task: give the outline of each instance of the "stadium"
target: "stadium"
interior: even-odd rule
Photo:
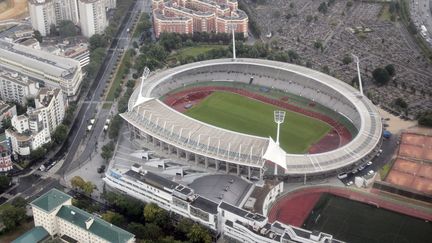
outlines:
[[[268,60],[239,58],[235,59],[219,59],[193,63],[158,72],[143,80],[130,98],[127,112],[120,115],[128,124],[131,134],[131,139],[149,143],[169,153],[209,168],[244,175],[250,178],[274,174],[273,165],[278,164],[278,175],[291,178],[322,177],[349,170],[368,161],[378,152],[381,141],[382,126],[381,118],[374,105],[357,90],[343,82],[325,74],[300,66]],[[280,144],[275,142],[276,126],[273,119],[273,110],[282,110],[286,112],[285,122],[281,125]]]

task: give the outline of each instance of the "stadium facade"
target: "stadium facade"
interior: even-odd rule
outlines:
[[[219,170],[234,171],[238,174],[244,174],[250,178],[254,176],[262,178],[265,172],[265,162],[270,161],[285,169],[285,176],[301,178],[305,176],[312,177],[327,176],[351,169],[368,161],[378,153],[382,135],[382,124],[380,115],[371,101],[349,85],[328,75],[303,67],[286,63],[257,59],[218,59],[193,63],[166,70],[155,74],[146,79],[132,95],[128,105],[128,111],[120,115],[127,121],[131,134],[131,138],[151,143],[163,150],[199,164]],[[248,83],[254,76],[254,84],[284,91],[310,100],[331,109],[349,120],[357,128],[357,133],[350,142],[334,150],[322,153],[312,154],[289,154],[282,149],[270,138],[259,137],[232,131],[210,125],[189,117],[175,110],[162,102],[158,98],[171,91],[188,85],[203,82],[215,82],[222,81]]]

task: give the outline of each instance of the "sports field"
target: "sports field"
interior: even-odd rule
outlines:
[[[303,227],[309,230],[317,230],[331,234],[337,239],[352,243],[391,243],[421,243],[430,242],[432,229],[432,223],[416,218],[387,210],[370,205],[326,193],[323,194],[306,220]]]
[[[199,103],[185,112],[186,115],[209,124],[234,131],[243,133],[265,137],[271,136],[274,140],[276,137],[276,125],[273,119],[273,114],[274,110],[281,110],[278,107],[240,95],[228,92],[217,91],[212,93]],[[331,127],[327,124],[321,121],[293,112],[286,110],[285,122],[281,126],[280,144],[283,149],[290,153],[305,153],[311,145],[318,141],[330,131]]]

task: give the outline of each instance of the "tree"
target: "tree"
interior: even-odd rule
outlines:
[[[372,75],[375,81],[378,85],[383,85],[387,84],[390,79],[390,76],[387,70],[382,68],[376,68],[372,73]]]
[[[318,40],[314,42],[314,47],[317,49],[321,49],[322,52],[323,50],[323,45],[321,41],[319,40]]]
[[[162,236],[162,232],[160,228],[160,227],[153,223],[149,223],[145,225],[144,232],[145,237],[143,238],[145,239],[157,242],[158,239]]]
[[[26,217],[26,212],[25,208],[20,207],[16,207],[10,204],[4,204],[0,210],[0,221],[2,221],[6,228],[6,230],[10,230],[20,225],[20,224]]]
[[[118,135],[119,135],[119,131],[122,124],[122,119],[119,115],[115,115],[117,116],[114,116],[109,126],[108,131],[108,135],[110,139],[117,139]]]
[[[425,112],[419,116],[419,120],[418,121],[419,125],[430,127],[432,127],[432,111],[427,111],[429,112]]]
[[[150,204],[146,204],[146,205],[144,208],[144,212],[143,212],[146,222],[153,222],[156,220],[157,216],[163,209],[160,208],[157,204],[153,203],[148,203]]]
[[[107,40],[103,36],[99,34],[94,34],[96,35],[91,36],[89,40],[90,46],[90,51],[92,51],[98,48],[105,48],[108,44]]]
[[[52,36],[56,36],[58,35],[57,26],[56,28],[55,24],[51,24],[50,27],[50,35]]]
[[[342,60],[343,64],[347,65],[351,63],[352,62],[352,58],[348,55],[345,55],[343,59]]]
[[[14,198],[11,203],[14,206],[18,208],[25,208],[27,204],[26,200],[23,198],[19,196],[15,198]]]
[[[195,243],[211,243],[212,241],[211,237],[206,229],[205,229],[201,226],[197,224],[194,224],[190,229],[188,235],[190,242]]]
[[[319,5],[318,10],[318,11],[324,14],[326,14],[328,10],[328,7],[326,2],[323,2]]]
[[[77,30],[73,22],[69,20],[62,20],[64,21],[60,21],[58,27],[59,25],[59,35],[64,38],[65,37],[69,37],[78,35],[77,34]]]
[[[102,147],[102,150],[101,155],[103,159],[107,162],[112,158],[115,147],[114,143],[112,141]]]
[[[11,180],[8,176],[2,175],[0,175],[0,193],[4,192],[5,190],[9,188],[11,181]]]
[[[126,220],[124,216],[118,213],[111,211],[107,211],[107,212],[101,215],[104,220],[113,224],[117,226],[121,227],[126,225]]]
[[[396,73],[396,72],[395,68],[393,64],[387,64],[389,65],[385,66],[385,70],[389,73],[390,76],[394,76]]]
[[[43,39],[42,35],[41,34],[38,30],[35,30],[33,34],[33,37],[40,43],[42,43]]]
[[[403,98],[399,97],[400,98],[395,99],[393,102],[396,108],[406,110],[408,108],[408,104],[406,102]]]
[[[32,159],[30,160],[39,160],[45,157],[45,156],[47,152],[47,151],[44,147],[40,147],[34,150],[31,150],[29,157]]]
[[[80,189],[84,187],[85,181],[79,176],[75,176],[70,180],[72,188],[76,189]]]
[[[133,223],[128,224],[127,229],[129,232],[133,233],[136,237],[140,239],[144,239],[145,238],[145,234],[144,234],[146,230],[144,225],[139,223],[131,222]]]
[[[52,136],[54,143],[56,143],[58,145],[62,143],[66,140],[68,133],[68,126],[64,125],[65,124],[61,124],[59,125],[58,125],[54,132]]]

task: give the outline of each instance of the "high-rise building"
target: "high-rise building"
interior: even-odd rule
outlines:
[[[102,34],[108,25],[108,21],[106,15],[106,0],[78,0],[79,13],[80,19],[80,23],[82,35],[87,36],[85,37],[90,37],[95,34]]]
[[[56,17],[56,22],[58,23],[63,20],[69,20],[73,22],[74,24],[78,24],[79,22],[79,18],[77,1],[75,0],[54,0],[54,5]]]
[[[64,20],[69,20],[77,25],[79,24],[82,30],[83,35],[89,37],[96,33],[102,33],[108,24],[106,13],[107,9],[112,9],[116,7],[116,0],[28,0],[31,23],[34,30],[38,30],[43,36],[50,34],[50,29],[52,25],[57,25]]]
[[[44,37],[50,33],[50,28],[52,24],[56,25],[56,16],[54,4],[54,0],[28,0],[28,7],[31,21],[33,29],[39,31]]]

